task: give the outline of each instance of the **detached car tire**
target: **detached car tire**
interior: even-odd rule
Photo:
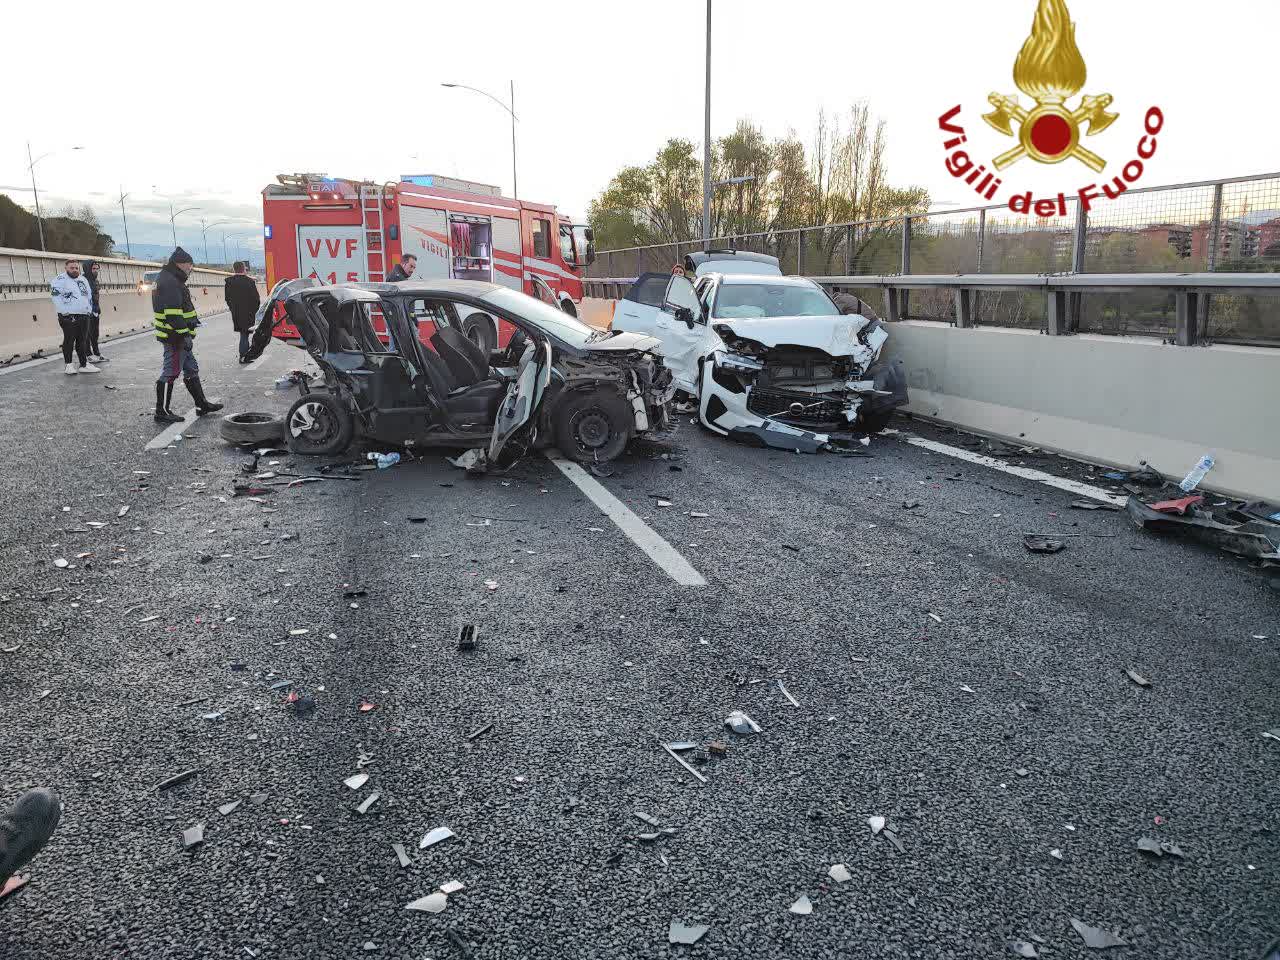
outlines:
[[[493,321],[488,315],[479,312],[468,315],[461,323],[461,332],[481,350],[487,358],[497,346],[497,337]]]
[[[291,406],[284,420],[284,437],[290,451],[301,455],[324,456],[336,454],[349,447],[354,437],[355,427],[354,419],[344,403],[332,394],[317,391],[300,396]]]
[[[878,434],[886,428],[894,413],[894,407],[860,413],[855,423],[855,430],[869,435]]]
[[[634,428],[634,413],[625,399],[613,388],[604,388],[574,393],[562,401],[552,415],[557,447],[569,458],[584,463],[606,462],[615,459],[625,450]]]
[[[221,421],[220,434],[223,439],[234,444],[249,444],[280,443],[284,430],[284,422],[280,417],[265,413],[250,412],[224,416]]]

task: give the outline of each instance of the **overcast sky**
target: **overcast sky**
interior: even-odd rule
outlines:
[[[671,135],[702,141],[705,9],[701,0],[639,4],[571,2],[366,5],[323,1],[203,5],[142,2],[114,7],[66,0],[56,5],[10,4],[3,17],[9,43],[5,75],[10,85],[0,129],[0,190],[29,206],[26,140],[36,155],[57,151],[36,165],[43,203],[88,202],[120,242],[118,190],[129,191],[130,238],[139,243],[169,240],[168,202],[203,208],[179,219],[179,241],[198,244],[199,219],[244,218],[224,229],[258,236],[261,218],[260,190],[280,172],[309,171],[381,180],[407,173],[441,173],[511,187],[510,119],[499,107],[474,93],[440,88],[441,81],[478,86],[505,100],[514,78],[521,194],[579,218],[620,166],[645,163]],[[959,101],[975,157],[986,160],[1013,144],[980,121],[988,92],[1016,93],[1010,69],[1030,26],[1036,0],[907,0],[870,4],[789,0],[715,0],[713,8],[712,132],[722,136],[745,116],[776,136],[792,130],[808,140],[819,107],[835,113],[862,99],[888,121],[890,178],[897,184],[925,184],[938,205],[974,205],[977,196],[945,172],[937,117]],[[1276,60],[1270,48],[1280,34],[1280,3],[1270,0],[1068,1],[1090,77],[1084,93],[1112,93],[1120,120],[1086,144],[1108,161],[1108,177],[1133,156],[1146,107],[1159,104],[1168,120],[1141,186],[1280,170],[1280,137],[1273,122]],[[1076,189],[1096,178],[1076,161],[1050,167],[1023,161],[1006,171],[1006,184],[1045,193]]]

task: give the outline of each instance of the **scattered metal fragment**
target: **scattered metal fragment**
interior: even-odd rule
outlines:
[[[1088,925],[1073,917],[1069,919],[1072,926],[1090,949],[1099,950],[1130,945],[1128,943],[1106,930]]]
[[[69,565],[69,561],[63,558],[58,558],[53,561],[54,566],[60,569],[66,569]]]
[[[356,809],[357,814],[365,815],[380,798],[380,794],[376,792],[369,795]]]
[[[204,839],[204,828],[202,824],[197,824],[183,831],[182,838],[184,849],[190,849],[203,843]]]
[[[406,905],[405,909],[436,914],[443,912],[447,905],[447,894],[436,892],[420,898]]]
[[[801,706],[798,702],[789,692],[784,685],[782,681],[779,679],[775,681],[777,688],[782,694],[794,707],[798,708]]]
[[[1093,500],[1081,499],[1073,501],[1069,504],[1070,508],[1075,509],[1091,511],[1099,511],[1097,510],[1118,512],[1123,508],[1118,505],[1107,502]]]
[[[1138,850],[1161,858],[1165,854],[1181,858],[1185,858],[1183,851],[1175,844],[1169,841],[1159,841],[1146,837],[1142,837],[1137,841],[1136,846]]]
[[[678,752],[684,752],[696,749],[698,745],[690,741],[673,741],[666,744],[669,748]]]
[[[678,919],[672,919],[669,928],[669,943],[674,944],[692,945],[698,942],[709,930],[709,925],[687,925]]]
[[[975,692],[970,686],[966,685],[961,685],[959,689],[963,692],[974,694]]]
[[[180,773],[160,782],[156,787],[157,791],[163,791],[184,783],[191,779],[199,772],[199,768],[193,768]]]
[[[657,827],[660,825],[660,821],[644,812],[640,811],[634,811],[633,815],[638,819],[647,824],[653,827]]]
[[[1051,554],[1062,551],[1066,544],[1061,540],[1038,535],[1026,535],[1023,539],[1024,546],[1032,553]]]
[[[461,891],[465,889],[465,885],[460,881],[452,880],[446,882],[439,887],[439,891],[447,896]]]
[[[920,505],[920,502],[916,500],[907,500],[902,502],[902,509],[907,510],[917,509]]]
[[[419,848],[424,849],[443,841],[456,836],[454,832],[447,827],[439,827],[432,830],[425,835],[420,842]]]
[[[743,711],[735,710],[725,719],[725,725],[735,733],[742,735],[749,735],[762,732],[762,727]]]
[[[661,838],[661,833],[655,832],[648,832],[636,835],[638,840],[643,843],[653,843]]]
[[[829,876],[835,883],[843,883],[847,882],[851,879],[851,875],[845,864],[835,864],[830,867],[828,871]]]
[[[1019,768],[1014,772],[1020,777],[1025,777],[1029,775],[1029,771],[1025,768]]]
[[[475,730],[466,737],[467,741],[473,741],[494,729],[494,724],[490,722]]]
[[[1064,861],[1065,858],[1061,850],[1056,848],[1049,850],[1049,856],[1060,861]]]
[[[871,829],[873,835],[877,835],[885,828],[887,821],[885,817],[878,815],[873,815],[866,820]]]
[[[933,620],[938,623],[942,623],[943,621],[941,617],[934,613],[928,613],[929,618]]]
[[[797,915],[806,916],[812,914],[813,910],[812,903],[807,895],[803,894],[788,908],[790,912]]]
[[[365,773],[359,773],[348,778],[343,781],[345,786],[352,790],[358,790],[368,781],[369,775]]]
[[[727,745],[719,741],[713,741],[707,744],[708,753],[712,756],[719,757],[727,756],[728,752]]]
[[[708,779],[696,770],[665,743],[660,740],[660,738],[656,738],[664,750],[673,759],[690,773],[698,780],[703,783],[709,782]]]
[[[458,638],[458,649],[461,651],[473,651],[476,647],[478,636],[478,630],[474,624],[468,622],[462,624]]]
[[[220,814],[224,816],[228,816],[237,809],[242,802],[242,800],[238,800],[219,806],[218,809]]]
[[[1141,687],[1150,687],[1151,685],[1150,681],[1146,679],[1135,671],[1131,669],[1126,669],[1125,673],[1132,682]]]
[[[406,852],[404,845],[400,843],[392,843],[391,846],[398,859],[401,868],[409,867],[411,862]]]
[[[268,794],[264,793],[256,793],[251,795],[248,799],[252,805],[259,806],[265,803],[268,798]]]
[[[1280,728],[1275,728],[1265,731],[1261,735],[1262,737],[1272,739],[1280,743]]]
[[[887,828],[882,831],[882,835],[890,842],[899,853],[905,853],[905,849],[893,830]]]
[[[1039,957],[1039,953],[1031,943],[1021,940],[1008,941],[1007,945],[1010,952],[1017,956],[1031,960]]]

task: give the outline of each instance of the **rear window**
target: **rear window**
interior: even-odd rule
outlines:
[[[671,279],[671,275],[667,273],[647,273],[640,276],[628,291],[624,298],[629,301],[655,307],[661,307],[665,298],[665,293]]]

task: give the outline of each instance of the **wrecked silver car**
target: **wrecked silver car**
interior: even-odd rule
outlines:
[[[326,286],[312,279],[280,283],[260,310],[250,358],[264,350],[275,328],[290,324],[322,372],[323,385],[300,378],[300,395],[285,416],[285,439],[293,453],[331,455],[344,449],[358,436],[396,445],[483,449],[470,457],[503,466],[532,448],[554,445],[574,461],[603,462],[619,456],[633,437],[652,435],[669,427],[669,403],[674,393],[672,377],[657,354],[655,337],[595,330],[563,312],[516,291],[487,282],[448,280]],[[482,311],[512,327],[504,347],[487,355],[461,332],[460,318]]]
[[[900,361],[885,362],[879,357],[889,334],[881,320],[843,314],[825,290],[811,280],[772,273],[715,272],[720,261],[711,259],[699,265],[696,284],[685,276],[644,275],[617,305],[612,328],[661,338],[663,356],[680,389],[696,398],[700,422],[714,432],[756,444],[814,452],[838,442],[879,432],[887,425],[894,409],[907,402],[906,378]],[[752,263],[753,270],[770,266]]]

